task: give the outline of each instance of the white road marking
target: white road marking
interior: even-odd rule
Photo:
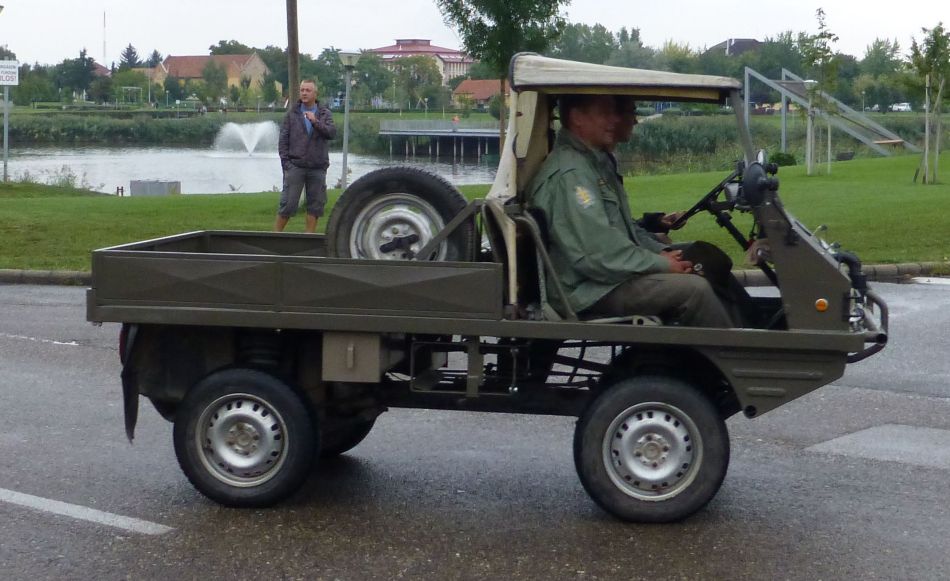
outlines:
[[[80,344],[75,341],[59,341],[48,339],[36,338],[27,336],[3,333],[0,333],[0,337],[12,339],[26,340],[29,341],[56,345],[77,346]]]
[[[808,451],[895,462],[933,468],[950,469],[950,430],[898,424],[884,424],[849,434],[808,447]]]
[[[930,277],[916,277],[911,279],[914,283],[920,284],[943,285],[950,285],[950,278]]]
[[[136,533],[152,535],[160,535],[174,530],[174,528],[143,520],[119,515],[68,503],[57,501],[0,488],[0,502],[5,502],[41,511],[105,525]]]

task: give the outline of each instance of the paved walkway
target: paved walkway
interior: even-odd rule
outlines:
[[[63,285],[88,286],[92,283],[90,272],[56,270],[52,271],[0,269],[0,283],[15,284]],[[929,262],[881,265],[864,265],[863,269],[869,281],[888,282],[902,282],[918,276],[931,276],[935,271],[944,275],[950,272],[950,263]],[[762,272],[757,270],[738,270],[734,272],[743,286],[768,286],[768,280]]]

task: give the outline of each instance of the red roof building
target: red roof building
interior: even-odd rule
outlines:
[[[471,66],[475,61],[472,57],[461,51],[432,45],[430,39],[397,39],[396,44],[368,50],[366,52],[378,54],[388,67],[396,59],[409,56],[427,56],[433,58],[436,62],[443,79],[443,84],[447,84],[450,79],[460,76],[467,75]]]
[[[209,62],[213,62],[224,68],[227,74],[228,86],[241,86],[241,78],[251,79],[252,86],[260,86],[258,83],[263,81],[269,70],[261,58],[255,53],[238,55],[182,56],[167,56],[163,64],[167,76],[174,77],[182,81],[203,79],[203,71]]]
[[[466,79],[459,84],[457,88],[453,91],[453,99],[457,104],[462,100],[468,100],[474,105],[480,108],[486,107],[490,99],[500,93],[500,81],[497,79],[477,80],[471,79]],[[506,80],[505,85],[505,97],[511,92],[509,86]]]

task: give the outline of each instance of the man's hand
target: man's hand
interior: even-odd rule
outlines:
[[[659,254],[668,260],[670,268],[670,272],[687,274],[692,272],[692,262],[684,260],[682,260],[682,250],[670,250],[668,251],[663,251]]]
[[[316,123],[317,121],[317,117],[314,112],[310,111],[305,111],[304,114],[307,120],[311,122],[312,123]]]
[[[675,222],[686,213],[681,211],[663,215],[660,221],[666,228],[671,229],[679,229],[686,225],[686,221],[674,226]]]

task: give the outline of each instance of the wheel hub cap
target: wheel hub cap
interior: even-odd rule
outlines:
[[[286,426],[281,416],[265,401],[247,394],[234,394],[220,398],[207,407],[200,419],[196,433],[202,462],[210,474],[232,486],[247,487],[260,485],[274,476],[286,458]]]
[[[681,411],[675,407],[659,403],[646,403],[631,407],[617,416],[604,435],[604,462],[608,475],[617,487],[627,494],[642,500],[661,500],[672,497],[686,488],[694,479],[702,458],[701,439],[693,422]]]
[[[384,260],[402,260],[410,258],[427,244],[444,226],[444,222],[436,209],[425,201],[411,194],[390,194],[380,198],[361,211],[355,220],[350,242],[350,255],[355,257]],[[443,244],[436,253],[436,260],[444,260],[447,246]]]

